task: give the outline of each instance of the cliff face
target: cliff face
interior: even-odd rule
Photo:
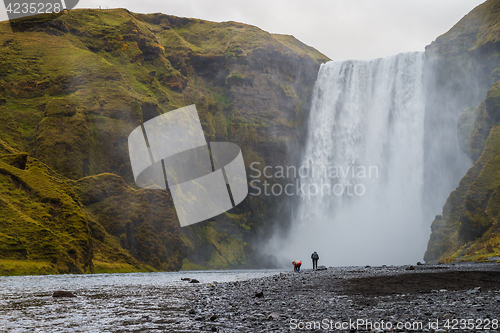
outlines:
[[[437,215],[431,226],[432,232],[424,259],[428,261],[463,259],[484,259],[490,256],[497,256],[500,252],[500,232],[498,228],[499,210],[499,174],[497,170],[500,166],[499,146],[500,94],[500,47],[500,1],[490,0],[479,6],[466,16],[446,34],[440,37],[425,50],[435,73],[433,84],[436,92],[429,101],[434,109],[454,109],[456,116],[462,110],[457,122],[458,141],[460,148],[468,157],[473,164],[446,202],[442,215]],[[454,103],[445,102],[446,97]],[[440,136],[439,131],[434,137]]]
[[[260,167],[296,163],[297,157],[293,154],[302,144],[312,91],[320,63],[329,59],[290,36],[270,34],[255,27],[233,22],[217,23],[158,14],[144,15],[118,10],[74,10],[58,15],[43,15],[0,24],[0,138],[4,147],[0,157],[0,202],[10,209],[1,211],[0,237],[5,238],[0,253],[0,269],[7,274],[40,272],[40,266],[48,272],[159,270],[176,270],[182,268],[215,268],[253,266],[259,258],[254,241],[273,225],[267,217],[276,213],[275,199],[268,197],[249,197],[236,208],[210,221],[180,229],[169,192],[137,189],[134,184],[128,154],[127,139],[130,132],[142,123],[158,115],[186,105],[196,104],[207,141],[232,141],[241,147],[247,169],[252,162],[260,162]],[[43,229],[52,236],[37,249],[32,242]],[[53,188],[50,194],[36,190],[39,183],[45,188]],[[39,209],[25,209],[38,204]]]

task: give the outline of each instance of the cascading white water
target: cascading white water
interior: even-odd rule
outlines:
[[[337,266],[348,265],[407,264],[422,260],[430,230],[422,219],[423,160],[424,156],[424,107],[423,74],[424,52],[416,52],[395,55],[382,59],[362,61],[332,61],[321,66],[315,87],[309,122],[308,135],[302,165],[307,168],[307,177],[304,167],[300,181],[304,185],[301,199],[288,240],[281,245],[280,256],[303,259],[315,250],[320,254],[320,264]]]

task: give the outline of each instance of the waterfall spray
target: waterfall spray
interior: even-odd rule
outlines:
[[[404,264],[422,259],[430,229],[423,219],[422,197],[424,164],[424,99],[423,78],[424,52],[415,52],[396,55],[381,59],[362,61],[332,61],[321,66],[315,87],[309,121],[308,136],[301,165],[308,169],[307,177],[300,178],[301,184],[310,191],[302,196],[287,240],[276,238],[274,244],[279,244],[279,255],[292,258],[304,258],[314,251],[320,253],[322,265]]]

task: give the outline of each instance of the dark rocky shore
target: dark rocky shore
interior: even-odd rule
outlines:
[[[404,266],[331,268],[321,271],[286,272],[248,280],[248,272],[235,273],[229,282],[212,282],[217,278],[226,279],[225,273],[206,274],[199,272],[81,275],[43,276],[15,278],[5,277],[0,279],[0,332],[18,333],[25,332],[81,333],[96,332],[173,332],[177,333],[198,332],[352,332],[499,332],[500,306],[500,263],[464,263],[460,264]],[[198,283],[187,278],[197,278]]]
[[[190,327],[189,332],[207,331],[222,332],[279,332],[302,331],[321,332],[325,331],[346,332],[381,331],[412,332],[500,332],[500,263],[462,263],[460,264],[434,265],[330,268],[324,271],[310,271],[283,273],[271,277],[226,283],[209,283],[192,286],[188,314],[178,323],[182,327]]]

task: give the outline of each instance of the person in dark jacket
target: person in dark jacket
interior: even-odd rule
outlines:
[[[311,256],[311,257],[313,264],[313,270],[316,269],[317,269],[317,263],[319,259],[319,254],[318,256],[317,252],[314,252]]]

